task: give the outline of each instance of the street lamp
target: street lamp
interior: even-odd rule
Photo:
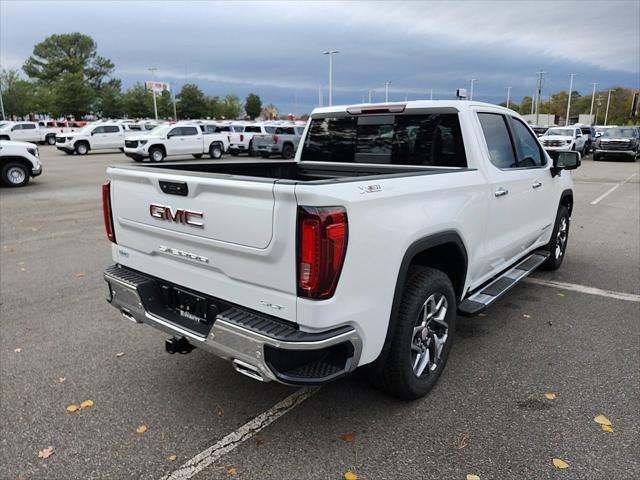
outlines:
[[[154,109],[155,119],[158,120],[158,115],[156,98],[155,85],[154,78],[155,78],[154,74],[157,69],[156,67],[151,67],[147,69],[151,72],[152,82],[152,90]]]
[[[593,118],[593,110],[595,97],[596,89],[598,83],[595,82],[591,85],[593,85],[592,99],[591,103],[590,114],[590,124],[594,126],[595,122]]]
[[[570,84],[568,97],[567,106],[567,111],[566,115],[565,126],[568,126],[569,122],[570,112],[571,101],[573,85],[573,81],[576,74],[572,73],[571,75],[570,73]]]
[[[386,81],[385,84],[385,103],[388,102],[389,85],[392,83],[390,81]]]
[[[324,55],[329,55],[329,86],[328,101],[328,105],[330,106],[332,105],[333,91],[333,63],[332,58],[333,60],[333,55],[340,52],[337,50],[328,50],[321,53]]]

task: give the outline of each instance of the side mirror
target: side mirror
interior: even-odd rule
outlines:
[[[94,130],[91,132],[91,136],[95,135],[96,134],[96,130]]]
[[[602,137],[602,132],[596,132],[595,135],[596,138],[600,137],[601,135]]]
[[[563,170],[570,170],[577,169],[581,164],[581,156],[579,152],[571,151],[548,151],[553,161],[553,165],[551,169],[552,176],[556,176]]]

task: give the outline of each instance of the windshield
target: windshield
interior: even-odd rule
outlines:
[[[89,135],[93,130],[95,128],[100,125],[88,125],[77,131],[78,134]]]
[[[574,132],[572,129],[550,129],[546,132],[545,136],[573,136]]]
[[[609,138],[635,138],[634,132],[635,133],[633,129],[629,128],[610,128],[603,131],[602,137]]]
[[[302,152],[301,160],[332,162],[439,166],[448,167],[466,167],[467,165],[458,116],[456,112],[410,115],[377,115],[320,117],[312,118]]]
[[[163,126],[158,126],[149,132],[148,131],[147,135],[155,137],[159,137],[164,136],[173,128],[171,125],[161,125]]]

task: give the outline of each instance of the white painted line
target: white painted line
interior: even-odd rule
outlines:
[[[606,192],[591,202],[591,205],[595,205],[597,204],[603,199],[618,188],[626,183],[638,174],[634,173],[627,178],[623,181],[615,185],[610,189]]]
[[[295,408],[316,393],[322,387],[306,387],[298,390],[269,409],[248,422],[213,445],[189,460],[172,473],[163,477],[162,480],[188,480],[205,468],[236,448],[288,412]]]
[[[636,302],[640,302],[640,295],[632,294],[623,292],[619,292],[607,290],[575,284],[545,280],[537,278],[529,277],[524,280],[524,282],[544,286],[551,287],[588,294],[601,296],[615,299]]]

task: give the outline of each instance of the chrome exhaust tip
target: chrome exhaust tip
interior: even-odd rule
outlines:
[[[252,365],[237,359],[235,359],[231,362],[233,366],[236,371],[253,379],[259,381],[264,382],[265,380],[263,376],[258,368]]]

